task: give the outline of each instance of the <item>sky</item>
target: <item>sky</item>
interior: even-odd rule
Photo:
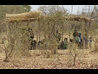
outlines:
[[[73,14],[77,14],[78,10],[80,14],[81,13],[83,8],[85,8],[85,6],[88,7],[89,5],[63,5],[63,7],[68,10],[68,12]],[[32,9],[32,10],[36,10],[41,6],[46,6],[44,5],[31,5]],[[93,10],[93,6],[95,5],[90,5],[91,10],[92,8]],[[73,6],[73,11],[71,13],[72,7]],[[58,5],[61,6],[62,6],[62,5]]]

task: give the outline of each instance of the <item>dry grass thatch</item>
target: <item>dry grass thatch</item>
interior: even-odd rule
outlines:
[[[30,11],[32,12],[28,12],[19,14],[6,14],[6,21],[9,22],[24,21],[22,22],[27,21],[34,21],[38,20],[38,19],[41,15],[41,11]]]
[[[19,14],[6,14],[6,21],[9,22],[23,21],[34,21],[38,19],[36,18],[42,18],[40,19],[41,21],[43,17],[45,19],[48,18],[51,20],[54,20],[55,22],[55,19],[53,19],[58,17],[48,16],[44,15],[46,16],[41,16],[42,12],[40,11],[30,11],[32,12],[28,12]],[[84,16],[64,16],[57,18],[60,20],[66,19],[64,20],[74,21],[72,20],[78,21],[82,21],[80,20],[87,21],[91,21],[95,20]]]
[[[81,20],[86,21],[93,21],[95,20],[84,16],[63,16],[58,18],[59,20],[63,20],[66,19],[64,20],[74,21],[72,20],[77,21],[83,21]],[[56,21],[56,20],[52,18],[56,18],[57,20],[57,17],[49,16],[45,16],[47,15],[43,16],[44,20],[45,18],[49,18],[49,20],[53,20]]]
[[[38,18],[41,14],[41,12],[39,11],[30,11],[32,12],[28,12],[19,14],[6,14],[6,18]]]
[[[65,16],[66,21],[67,20],[71,20],[69,21],[73,20],[78,21],[84,20],[82,21],[93,21],[95,19],[91,19],[87,17],[81,16],[71,16],[69,17]]]
[[[38,18],[16,18],[12,19],[13,18],[9,19],[6,19],[6,22],[14,22],[23,21],[21,22],[29,21],[29,22],[38,20]]]

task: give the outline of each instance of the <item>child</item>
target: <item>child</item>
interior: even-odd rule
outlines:
[[[81,48],[82,48],[83,44],[82,43],[81,33],[79,33],[79,42],[78,47]]]
[[[63,45],[64,47],[64,41],[63,41],[59,44],[58,49],[64,49]]]
[[[88,39],[90,48],[91,49],[93,39],[92,41],[92,37],[91,36],[89,41]]]
[[[64,45],[63,46],[66,50],[67,48],[68,42],[66,37],[64,40]]]

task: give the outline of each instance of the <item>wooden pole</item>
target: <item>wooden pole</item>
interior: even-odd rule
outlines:
[[[39,42],[40,40],[40,30],[41,32],[40,27],[40,19],[39,22]]]
[[[88,30],[87,21],[85,21],[85,36],[86,40],[85,44],[85,48],[88,49]]]
[[[85,46],[84,43],[84,24],[82,20],[82,38],[83,48],[83,50]]]
[[[38,29],[37,31],[37,42],[36,40],[37,44],[38,44]],[[36,49],[38,46],[38,45],[36,45]],[[36,20],[36,22],[37,22],[37,21]]]
[[[63,28],[64,28],[62,24],[62,42],[63,40]]]

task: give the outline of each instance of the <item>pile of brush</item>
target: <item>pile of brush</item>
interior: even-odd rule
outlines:
[[[6,14],[6,21],[9,22],[22,21],[34,21],[38,19],[41,15],[41,11],[30,11],[32,12],[28,12],[19,14]]]

